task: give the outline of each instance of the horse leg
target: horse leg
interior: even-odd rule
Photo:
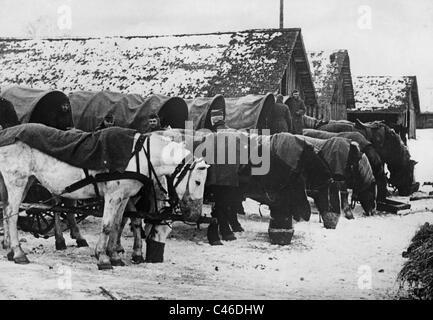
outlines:
[[[220,239],[218,229],[218,220],[216,216],[215,205],[212,209],[211,214],[212,218],[209,224],[207,231],[207,235],[208,241],[210,245],[223,245],[223,244]]]
[[[8,196],[7,192],[2,175],[0,174],[0,201],[2,201],[2,206],[0,214],[0,231],[2,228],[3,232],[3,236],[2,245],[3,249],[8,249],[10,246],[10,241],[9,232],[8,221],[6,218],[5,212],[8,200]]]
[[[3,213],[2,217],[3,225],[3,233],[2,248],[6,250],[10,248],[10,237],[8,220],[5,214],[6,207],[6,201],[2,201],[5,203],[3,206],[2,213]]]
[[[230,227],[228,219],[228,211],[230,210],[229,205],[230,203],[227,198],[230,197],[230,189],[224,186],[215,188],[215,213],[218,223],[219,230],[221,234],[223,240],[227,241],[231,241],[236,240],[236,238],[233,232]]]
[[[125,207],[123,207],[121,212],[115,217],[113,227],[110,233],[107,249],[107,254],[109,255],[112,266],[125,266],[125,264],[122,260],[120,256],[120,254],[117,250],[117,246],[118,240],[120,236],[120,225],[122,224],[123,212],[124,208],[125,210],[126,204]]]
[[[95,249],[95,255],[98,261],[97,265],[99,270],[112,269],[112,265],[109,257],[107,254],[108,241],[116,222],[117,215],[119,215],[119,212],[123,213],[128,199],[121,195],[113,193],[105,196],[104,206],[104,210],[101,233]]]
[[[26,184],[28,179],[8,179],[9,185],[7,185],[8,195],[8,203],[5,208],[4,213],[7,223],[9,234],[9,239],[10,243],[9,246],[11,251],[7,254],[8,260],[13,261],[18,264],[25,264],[29,263],[29,261],[21,247],[19,240],[18,227],[17,229],[19,207],[24,197],[26,188]]]
[[[70,212],[68,213],[67,214],[67,219],[70,230],[70,232],[71,238],[76,240],[77,246],[78,247],[87,247],[89,246],[87,242],[83,236],[81,234],[75,217],[75,213]]]
[[[132,261],[137,264],[142,263],[145,261],[143,257],[142,246],[142,222],[141,218],[131,218],[131,227],[133,232],[134,238],[133,250],[132,257]]]
[[[330,208],[332,212],[341,213],[341,209],[342,205],[340,197],[340,183],[338,182],[334,182],[330,184],[329,192]]]
[[[165,243],[168,236],[171,231],[171,227],[167,224],[154,225],[150,225],[146,224],[146,228],[149,232],[146,240],[146,257],[145,262],[152,263],[159,263],[163,262]]]
[[[56,250],[64,250],[67,248],[66,245],[61,228],[60,217],[59,213],[55,212],[54,215],[54,226],[55,240],[55,244]]]
[[[342,209],[344,213],[346,218],[350,220],[350,219],[354,219],[354,216],[349,204],[348,197],[348,191],[346,186],[344,182],[340,187],[341,203],[341,209]]]
[[[239,221],[237,216],[238,212],[242,206],[242,196],[237,188],[231,188],[230,197],[230,203],[228,207],[227,205],[226,217],[233,232],[243,232],[244,230],[241,225]]]
[[[120,224],[119,231],[117,235],[116,248],[117,253],[122,254],[126,252],[121,244],[121,239],[122,233],[129,218],[124,216],[123,216]]]

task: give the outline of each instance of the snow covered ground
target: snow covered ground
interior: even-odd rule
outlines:
[[[238,240],[214,248],[207,244],[205,226],[201,229],[176,222],[166,246],[164,263],[131,265],[132,238],[124,234],[125,260],[128,266],[118,267],[111,271],[97,271],[95,258],[91,256],[96,243],[100,220],[91,216],[80,224],[91,248],[77,248],[74,241],[66,235],[68,250],[55,252],[54,240],[37,239],[28,234],[21,234],[23,248],[28,252],[32,264],[21,266],[7,261],[4,250],[0,249],[0,299],[109,299],[101,292],[101,286],[119,299],[392,299],[404,295],[404,291],[399,292],[396,277],[404,261],[401,254],[407,247],[417,228],[425,222],[433,223],[433,200],[411,201],[412,210],[401,215],[382,214],[372,217],[363,217],[359,205],[355,211],[355,220],[341,219],[336,230],[326,230],[318,221],[318,214],[313,214],[310,222],[300,222],[295,225],[295,233],[291,246],[276,246],[269,243],[267,233],[269,214],[266,208],[262,208],[263,217],[259,216],[258,204],[249,200],[244,203],[248,215],[239,218],[246,231],[237,235]],[[417,181],[433,181],[433,167],[430,162],[433,154],[433,130],[417,130],[418,140],[409,142],[412,157],[418,160],[417,171]],[[431,186],[424,186],[425,191],[431,191]],[[403,202],[410,199],[399,197]]]
[[[416,131],[417,139],[408,140],[409,149],[411,154],[411,157],[417,161],[419,161],[415,168],[415,174],[416,180],[423,184],[423,182],[433,182],[433,129],[419,129]]]

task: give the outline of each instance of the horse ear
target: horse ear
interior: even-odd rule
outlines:
[[[366,127],[367,126],[358,119],[356,119],[355,122],[355,127],[358,128],[365,129]]]

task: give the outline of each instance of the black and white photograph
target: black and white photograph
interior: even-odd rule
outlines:
[[[269,311],[268,300],[433,300],[433,2],[429,0],[122,0],[0,0],[0,300],[169,300],[161,312],[168,317],[185,316],[193,318],[266,315]]]

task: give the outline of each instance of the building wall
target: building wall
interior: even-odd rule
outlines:
[[[409,129],[408,134],[408,138],[411,139],[416,139],[416,116],[415,109],[413,101],[412,93],[410,93],[409,96],[409,100],[407,125]]]
[[[328,107],[330,108],[329,119],[336,120],[346,120],[347,118],[347,101],[346,96],[344,90],[343,79],[340,77],[337,82],[331,103],[332,104]]]
[[[301,82],[301,78],[298,74],[294,60],[294,57],[292,56],[283,77],[281,84],[280,93],[284,96],[290,96],[295,89],[299,90],[301,98],[305,101],[305,96]],[[312,106],[307,106],[307,114],[314,111]]]
[[[416,125],[417,129],[433,128],[433,113],[420,113],[422,114],[418,114],[416,121]]]

